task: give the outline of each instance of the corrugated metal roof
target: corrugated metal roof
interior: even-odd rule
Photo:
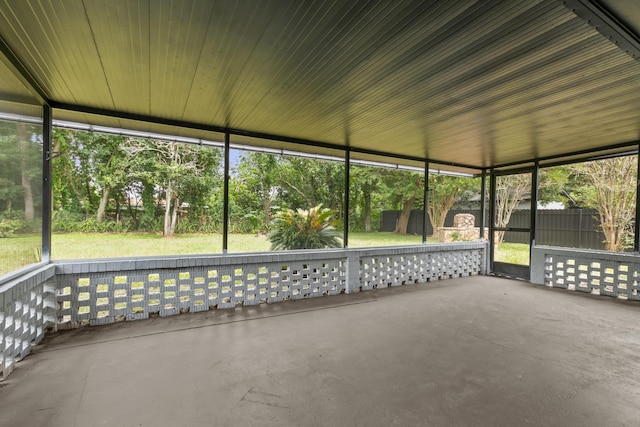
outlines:
[[[418,1],[312,0],[261,2],[245,0],[232,1],[176,0],[106,1],[4,0],[0,5],[0,35],[54,105],[107,110],[270,135],[390,154],[481,168],[512,163],[638,140],[640,129],[640,64],[561,2],[553,0],[447,1],[432,2]],[[86,121],[109,126],[127,121],[54,109],[55,118]],[[150,123],[125,123],[132,127],[161,133],[176,128]],[[208,130],[182,130],[178,132],[207,139]],[[633,22],[634,8],[620,9]],[[0,94],[12,84],[1,80]]]

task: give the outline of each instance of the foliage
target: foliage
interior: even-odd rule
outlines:
[[[434,232],[444,225],[447,214],[457,201],[465,200],[476,192],[480,192],[480,183],[478,179],[474,179],[434,174],[429,174],[428,212],[430,221]]]
[[[380,214],[385,198],[379,190],[382,178],[379,168],[367,166],[355,165],[351,167],[350,176],[350,210],[349,214],[350,226],[349,230],[356,231],[370,232],[375,230],[379,231]]]
[[[317,249],[341,247],[341,243],[339,240],[339,235],[335,228],[336,221],[332,219],[335,213],[332,209],[323,209],[321,204],[308,210],[296,209],[298,210],[286,209],[277,214],[271,225],[271,230],[268,234],[268,238],[271,243],[271,250]]]
[[[95,133],[55,129],[54,134],[54,151],[61,153],[53,162],[54,212],[53,229],[59,231],[119,232],[129,230],[138,230],[152,232],[163,231],[167,235],[172,235],[178,227],[178,222],[183,219],[190,223],[181,228],[194,230],[194,225],[198,224],[197,231],[210,230],[212,222],[208,216],[213,212],[207,209],[207,203],[220,188],[221,178],[219,171],[221,156],[220,150],[192,145]]]
[[[11,212],[12,220],[22,219],[21,225],[14,224],[10,227],[17,232],[28,232],[35,229],[40,221],[36,213],[40,211],[42,198],[41,185],[41,171],[42,147],[41,126],[27,124],[20,122],[9,122],[0,120],[0,211],[6,213]],[[8,220],[5,216],[5,224]],[[7,224],[5,228],[10,228]]]
[[[278,206],[284,206],[295,209],[322,204],[336,211],[338,218],[342,216],[344,197],[344,165],[339,162],[251,152],[244,152],[237,156],[238,162],[231,171],[229,186],[230,201],[229,205],[230,219],[229,228],[234,232],[246,232],[261,233],[269,230],[274,211],[279,210]]]
[[[401,213],[394,233],[403,235],[407,233],[407,227],[411,211],[415,203],[421,203],[424,199],[424,183],[423,174],[409,171],[390,169],[380,169],[379,171],[381,178],[381,192],[386,196],[387,200],[386,207],[393,209],[401,209]]]
[[[637,156],[624,156],[571,165],[571,170],[575,177],[581,181],[582,185],[574,189],[572,196],[586,207],[591,207],[597,209],[599,216],[600,226],[604,234],[607,250],[618,252],[630,247],[633,241],[633,224],[635,217]]]
[[[281,206],[286,206],[292,209],[298,209],[307,206],[315,206],[322,204],[336,211],[337,217],[343,217],[344,189],[344,164],[338,162],[286,156],[279,158],[276,184],[279,190],[279,202]]]
[[[508,227],[509,222],[512,214],[516,208],[526,197],[531,195],[531,173],[522,173],[502,176],[496,176],[496,186],[495,223],[496,227],[503,228]],[[553,168],[540,171],[539,176],[539,181],[538,202],[545,203],[562,199],[561,192],[568,179],[568,173],[566,169],[562,168]],[[502,243],[504,239],[504,231],[496,231],[494,244],[498,245]]]
[[[505,228],[508,226],[512,213],[518,205],[531,191],[531,174],[526,173],[494,177],[496,181],[495,208],[495,226],[498,228]],[[496,231],[495,236],[494,245],[500,245],[504,239],[504,231]]]
[[[197,218],[186,217],[180,220],[176,229],[176,233],[181,234],[199,234],[204,233],[208,234],[220,232],[220,228],[218,224],[214,222],[208,222],[206,216],[199,219]]]
[[[272,219],[272,212],[278,193],[278,176],[280,156],[262,153],[245,153],[239,157],[240,161],[233,173],[234,179],[230,181],[230,212],[233,219],[231,228],[239,232],[257,232],[267,229]]]
[[[104,221],[99,221],[94,217],[89,217],[85,219],[82,214],[62,210],[58,210],[53,212],[52,218],[53,232],[62,233],[82,232],[83,233],[123,233],[131,231],[133,227],[130,221],[114,221],[110,220]]]
[[[79,224],[84,221],[84,216],[82,213],[74,212],[63,209],[53,210],[52,217],[52,232],[73,232],[81,230]]]
[[[26,220],[23,211],[10,210],[0,214],[0,234],[6,234],[4,237],[10,236],[14,234],[24,234],[41,233],[41,219],[37,218],[33,220]]]
[[[12,219],[0,216],[0,238],[6,238],[12,236],[16,231],[20,230],[23,226],[23,220],[17,219]]]
[[[54,161],[54,231],[70,232],[143,231],[164,234],[218,233],[222,231],[223,192],[222,151],[216,148],[162,141],[56,129],[54,133],[54,151],[62,153]],[[233,151],[229,185],[229,230],[233,233],[267,233],[275,213],[280,208],[295,210],[321,204],[334,211],[336,218],[349,217],[351,232],[377,230],[382,210],[403,210],[395,232],[405,233],[410,212],[416,206],[421,206],[425,191],[423,173],[353,164],[350,173],[350,199],[348,216],[344,211],[344,162],[263,153]],[[453,206],[479,190],[479,180],[430,174],[428,215],[434,229],[441,227],[448,211]],[[24,214],[24,189],[16,160],[20,155],[15,149],[19,132],[14,124],[0,135],[0,144],[6,145],[0,161],[8,169],[0,171],[0,186],[0,206],[12,206]],[[540,202],[559,200],[564,189],[577,186],[585,179],[567,168],[552,168],[541,171]],[[530,192],[530,184],[521,187],[503,176],[504,186],[498,185],[497,226],[507,226],[512,209]],[[36,130],[26,128],[21,139],[37,143]],[[585,205],[589,197],[574,190],[573,194]]]
[[[173,236],[176,230],[178,219],[188,208],[194,215],[198,216],[197,207],[205,205],[207,190],[217,186],[215,170],[219,170],[221,155],[219,150],[174,142],[133,138],[128,138],[121,146],[127,157],[138,162],[133,172],[133,177],[160,190],[158,197],[164,206],[164,220],[163,235],[168,236]]]

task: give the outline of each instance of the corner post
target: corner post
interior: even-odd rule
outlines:
[[[634,252],[640,252],[640,145],[638,145],[637,162],[636,190],[636,208],[635,213],[634,236]]]
[[[42,156],[43,161],[42,168],[42,241],[41,262],[50,262],[51,258],[52,206],[52,146],[52,110],[50,106],[45,104],[43,107],[43,127],[42,134],[43,140]]]
[[[224,138],[224,175],[223,198],[223,222],[222,251],[225,255],[228,250],[229,215],[229,192],[230,148],[230,134],[226,130]]]
[[[344,166],[345,170],[344,191],[344,201],[343,224],[343,247],[348,249],[349,222],[349,216],[350,174],[350,150],[348,147],[345,151],[345,161]]]
[[[428,181],[429,177],[429,161],[426,159],[424,169],[424,186],[423,209],[423,214],[422,221],[423,225],[422,236],[422,244],[427,244],[427,229],[429,220],[428,211],[428,203],[429,185]]]
[[[529,254],[530,265],[531,267],[531,262],[532,250],[536,243],[536,238],[537,234],[536,230],[537,226],[537,207],[538,203],[539,171],[539,163],[536,159],[533,170],[531,173],[531,202],[530,233],[530,256]]]
[[[482,169],[481,182],[480,218],[479,230],[480,234],[480,240],[484,241],[485,230],[486,224],[486,192],[487,188],[486,183],[487,185],[486,174],[486,169]]]
[[[496,176],[492,168],[490,175],[490,186],[489,197],[490,197],[489,212],[489,264],[488,262],[489,270],[487,273],[492,273],[494,270],[495,232],[494,232],[496,195]]]

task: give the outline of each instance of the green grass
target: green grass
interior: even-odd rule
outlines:
[[[165,238],[161,235],[137,233],[110,234],[92,233],[69,233],[65,234],[53,234],[52,239],[52,259],[106,258],[119,257],[153,256],[199,254],[217,254],[222,252],[222,236],[218,234],[200,234],[180,235],[170,238]],[[349,237],[349,248],[421,244],[421,236],[406,235],[404,236],[380,232],[382,233],[352,233]],[[230,234],[228,238],[228,249],[229,253],[254,252],[264,252],[270,250],[270,244],[266,236],[250,234]],[[429,243],[436,243],[436,240],[429,239]]]
[[[363,233],[350,233],[349,236],[348,244],[350,248],[366,247],[385,246],[412,245],[422,243],[422,237],[417,235],[400,235],[387,232]],[[437,243],[437,240],[429,238],[426,242],[430,243]]]
[[[52,258],[56,260],[173,255],[218,254],[222,252],[222,236],[218,234],[201,234],[179,235],[170,239],[157,234],[131,233],[70,233],[52,235]],[[39,261],[40,235],[28,235],[0,239],[0,275]],[[349,238],[349,248],[385,246],[412,245],[421,243],[421,236],[409,235],[398,235],[386,232],[376,233],[350,233]],[[228,238],[229,253],[256,252],[268,252],[271,246],[266,236],[250,234],[230,234]],[[525,244],[503,243],[495,254],[496,261],[528,265],[529,259],[529,247]],[[428,243],[438,243],[435,239],[428,238]]]
[[[529,265],[529,244],[511,243],[501,243],[498,247],[494,254],[494,261],[523,265]]]
[[[167,238],[157,234],[135,233],[65,233],[65,234],[52,234],[52,259],[67,259],[100,258],[150,256],[196,254],[213,254],[221,252],[222,244],[222,235],[215,234],[209,235],[199,234],[179,235],[175,237]]]
[[[41,238],[39,234],[25,235],[13,236],[5,238],[0,238],[0,275],[18,269],[27,265],[39,262],[41,259]]]

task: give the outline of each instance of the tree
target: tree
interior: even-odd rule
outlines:
[[[145,182],[149,182],[160,188],[163,194],[164,206],[164,219],[163,234],[167,237],[173,236],[176,231],[179,212],[184,203],[191,207],[202,203],[208,191],[213,185],[219,166],[221,156],[218,150],[181,143],[146,139],[128,138],[121,146],[130,158],[136,157],[135,178]]]
[[[24,202],[24,217],[25,221],[30,222],[35,220],[35,213],[33,191],[31,181],[34,175],[33,166],[33,156],[30,155],[30,146],[31,144],[27,135],[26,123],[18,122],[16,125],[16,129],[18,140],[18,144],[20,148],[21,180],[21,184],[23,188]]]
[[[571,170],[582,185],[576,187],[572,195],[584,205],[596,209],[599,215],[600,225],[605,237],[606,250],[618,252],[631,246],[635,214],[637,161],[637,156],[624,156],[571,165]]]
[[[321,204],[308,210],[296,209],[298,210],[287,209],[283,210],[277,214],[271,225],[271,230],[268,235],[268,238],[271,243],[271,250],[319,249],[324,248],[334,248],[341,247],[338,233],[335,228],[335,221],[333,218],[335,211],[328,209],[323,209]]]
[[[472,191],[479,191],[479,185],[476,179],[460,177],[455,177],[437,174],[429,174],[428,212],[430,221],[435,234],[437,230],[444,226],[446,217],[449,211],[453,206],[461,197],[470,195]]]
[[[0,213],[20,226],[15,229],[33,229],[33,225],[39,218],[35,215],[39,207],[38,202],[41,198],[41,186],[37,185],[40,181],[42,152],[39,127],[21,122],[0,121]]]
[[[89,163],[85,158],[85,154],[77,144],[74,131],[54,128],[52,133],[53,139],[53,151],[56,155],[52,162],[52,171],[53,203],[54,211],[63,210],[86,217],[90,211],[90,203],[83,189],[89,184],[85,182],[91,178],[84,166]]]
[[[372,232],[372,205],[376,190],[379,187],[382,176],[380,169],[375,167],[355,165],[351,167],[350,176],[350,199],[352,206],[350,214],[351,218],[359,216],[361,225],[363,231],[368,232]]]
[[[497,228],[507,228],[512,214],[517,206],[531,191],[531,174],[526,173],[518,174],[500,176],[495,176],[496,183],[495,206],[495,218],[494,223]],[[494,235],[494,245],[498,245],[502,243],[504,239],[504,231],[496,231]]]
[[[79,206],[84,213],[85,217],[94,216],[96,223],[104,221],[109,201],[114,192],[126,186],[130,177],[130,169],[133,159],[127,156],[120,146],[127,140],[123,136],[81,131],[73,131],[56,129],[53,134],[54,152],[59,153],[53,162],[54,174],[57,178],[54,184],[54,194],[58,205],[73,210]],[[77,200],[71,203],[72,196]]]
[[[386,208],[397,209],[402,209],[395,228],[394,233],[399,234],[407,234],[407,228],[410,217],[411,210],[416,202],[422,202],[424,195],[424,181],[421,173],[392,169],[380,169],[382,178],[381,183],[381,190],[384,194],[387,201]]]
[[[255,232],[261,229],[266,230],[271,222],[273,205],[276,199],[277,188],[278,164],[279,157],[270,154],[249,152],[242,155],[236,169],[233,174],[233,178],[230,182],[231,211],[234,212],[234,216],[252,220],[253,227],[251,231]]]
[[[495,176],[496,182],[495,226],[499,228],[506,228],[516,207],[531,194],[531,173],[516,174],[499,176]],[[548,169],[539,170],[538,191],[538,203],[546,203],[565,199],[562,195],[562,191],[567,182],[568,176],[568,170],[564,167],[556,167]],[[494,244],[498,245],[504,241],[504,231],[495,231]]]
[[[283,206],[295,209],[322,204],[330,209],[335,210],[337,217],[341,217],[343,212],[344,194],[344,164],[340,162],[287,156],[279,157],[276,184],[280,191],[279,198]]]

